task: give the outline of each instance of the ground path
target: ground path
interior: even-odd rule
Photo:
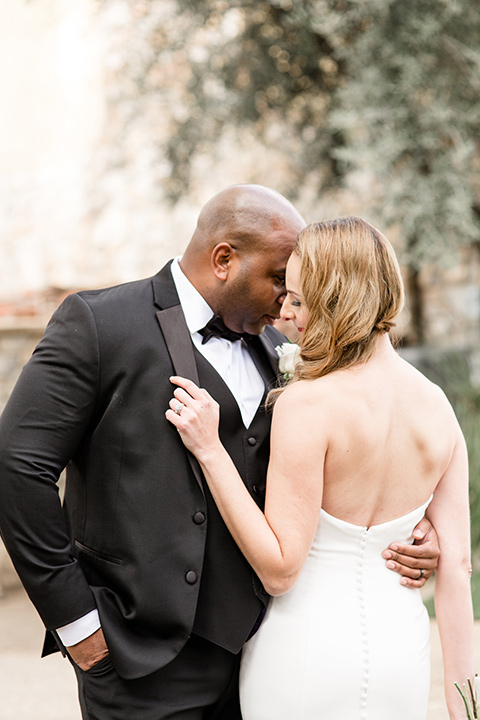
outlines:
[[[76,685],[73,672],[68,663],[59,654],[40,660],[39,656],[43,635],[42,624],[22,589],[16,587],[9,590],[0,600],[0,720],[81,720],[76,698]],[[428,720],[448,720],[443,698],[441,653],[436,625],[432,620],[432,684]],[[480,622],[476,622],[476,667],[480,669]]]

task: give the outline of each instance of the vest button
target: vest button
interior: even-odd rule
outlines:
[[[264,485],[260,485],[254,484],[252,490],[253,488],[254,493],[258,495],[259,494],[263,493],[265,491],[265,487]]]
[[[249,437],[247,441],[250,446],[255,446],[257,442],[256,438],[254,437]]]
[[[188,571],[185,576],[186,580],[189,584],[195,584],[197,580],[197,573],[194,571]]]
[[[194,523],[199,525],[203,523],[204,523],[206,518],[204,513],[200,511],[198,511],[193,515],[193,519]]]

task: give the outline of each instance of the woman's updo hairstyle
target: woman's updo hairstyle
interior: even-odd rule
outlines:
[[[301,290],[310,315],[301,339],[301,361],[297,365],[293,380],[318,378],[338,369],[347,368],[367,360],[374,354],[379,335],[390,331],[404,304],[404,291],[400,268],[392,246],[384,235],[357,216],[308,225],[298,236],[294,250],[301,262],[300,277]]]

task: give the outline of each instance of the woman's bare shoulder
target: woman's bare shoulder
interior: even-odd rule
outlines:
[[[303,465],[306,457],[320,461],[328,445],[333,425],[331,422],[327,422],[329,415],[329,408],[327,383],[321,383],[317,380],[301,380],[288,385],[278,398],[274,406],[271,437],[272,452],[275,448],[276,455],[283,458],[286,454],[291,458],[295,458],[295,462]]]
[[[301,380],[294,382],[287,386],[277,400],[275,406],[275,411],[279,413],[291,413],[301,409],[301,412],[306,413],[315,412],[316,414],[325,411],[335,400],[339,398],[339,389],[332,374],[319,378],[311,380]]]
[[[444,390],[437,384],[431,380],[417,368],[407,361],[402,358],[402,363],[405,375],[405,380],[406,386],[410,388],[416,394],[420,393],[420,399],[429,401],[439,407],[437,408],[453,412],[451,404]]]

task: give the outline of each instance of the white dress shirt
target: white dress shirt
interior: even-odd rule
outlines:
[[[181,269],[179,263],[181,255],[173,260],[171,270],[174,282],[184,314],[187,326],[191,334],[192,340],[196,348],[215,369],[228,387],[238,404],[245,427],[249,427],[255,415],[265,390],[264,382],[251,356],[246,343],[242,340],[233,342],[223,338],[212,338],[202,345],[203,337],[199,332],[215,314],[203,297],[190,282]],[[64,646],[69,647],[88,637],[101,627],[98,611],[96,608],[79,619],[56,630]]]
[[[207,343],[202,344],[203,337],[199,332],[215,314],[201,295],[182,272],[179,263],[180,258],[178,256],[172,263],[171,268],[172,274],[188,328],[195,346],[220,375],[236,400],[240,410],[245,427],[249,427],[255,415],[265,390],[265,384],[251,356],[246,343],[242,340],[233,342],[223,338],[213,337]]]

